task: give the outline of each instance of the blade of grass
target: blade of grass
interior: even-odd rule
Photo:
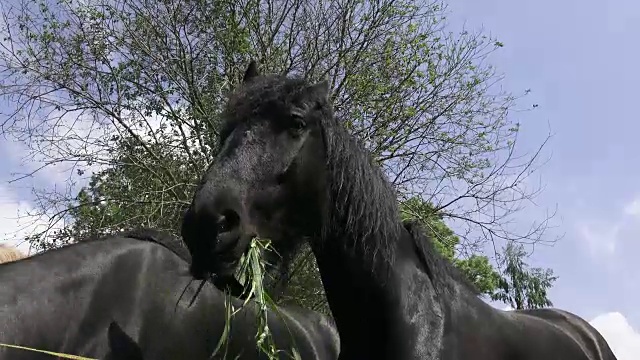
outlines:
[[[36,349],[31,348],[22,346],[6,344],[0,343],[0,346],[5,347],[18,349],[42,353],[62,358],[78,360],[99,360],[97,359],[89,358],[80,356],[61,353]]]
[[[226,322],[225,331],[216,348],[212,356],[213,356],[219,351],[221,344],[228,343],[229,329],[231,318],[247,305],[250,300],[253,299],[256,309],[256,318],[258,327],[256,337],[256,345],[259,350],[267,355],[270,360],[274,360],[278,359],[277,353],[284,351],[277,349],[268,325],[268,316],[269,310],[274,311],[281,316],[279,311],[274,302],[266,292],[263,285],[265,273],[265,269],[267,264],[262,255],[267,251],[274,251],[269,240],[257,238],[252,239],[248,250],[241,259],[236,275],[238,279],[244,286],[249,288],[249,292],[245,300],[240,308],[232,311],[228,310],[231,308],[230,297],[227,297],[225,303],[227,307]],[[294,347],[290,356],[294,359],[299,359],[300,355]]]

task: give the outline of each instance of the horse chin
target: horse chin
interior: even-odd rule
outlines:
[[[214,272],[211,264],[210,257],[205,255],[202,253],[192,253],[191,256],[192,256],[189,271],[192,277],[197,280],[209,279]]]
[[[212,267],[212,273],[219,277],[229,277],[234,276],[239,262],[237,259],[231,260],[221,260],[219,259],[215,261],[215,266]]]
[[[238,264],[238,260],[225,260],[219,258],[215,259],[210,259],[206,261],[206,263],[193,260],[189,270],[192,277],[197,280],[209,279],[213,275],[219,277],[228,277],[234,275]]]
[[[196,280],[202,280],[207,279],[209,278],[211,273],[201,266],[194,262],[192,262],[189,271],[192,277]]]
[[[233,275],[237,266],[238,258],[230,252],[224,252],[224,253],[209,251],[191,253],[192,257],[189,271],[193,277],[197,280],[209,279],[212,275],[223,276]]]

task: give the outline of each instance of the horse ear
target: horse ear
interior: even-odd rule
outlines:
[[[109,326],[108,331],[108,342],[111,355],[113,359],[124,360],[143,360],[142,351],[136,342],[127,334],[124,331],[115,321],[112,321]]]
[[[248,82],[252,79],[260,75],[258,68],[257,63],[255,60],[251,60],[246,71],[245,72],[243,79],[243,83],[247,83]]]
[[[328,79],[325,79],[321,81],[310,86],[306,90],[307,94],[316,100],[324,102],[329,100],[329,93],[330,85]]]

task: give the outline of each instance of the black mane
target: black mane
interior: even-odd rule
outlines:
[[[392,261],[394,254],[393,242],[402,237],[401,230],[404,226],[416,246],[416,250],[437,291],[442,292],[451,292],[456,282],[475,295],[479,295],[480,291],[449,261],[442,256],[435,248],[432,240],[418,222],[408,221],[403,223],[400,218],[397,197],[395,190],[371,155],[358,140],[347,132],[346,128],[332,116],[325,116],[324,129],[330,180],[330,204],[336,204],[335,210],[330,213],[328,224],[332,235],[342,231],[342,236],[350,236],[361,241],[364,247],[379,253],[388,261]]]
[[[454,291],[454,284],[457,283],[474,295],[479,296],[480,292],[476,286],[457,268],[437,251],[434,245],[433,240],[424,230],[421,224],[416,221],[405,221],[404,226],[409,233],[415,245],[417,253],[424,264],[427,272],[437,292],[441,293],[450,293]]]
[[[475,295],[480,295],[478,289],[450,262],[439,254],[435,248],[432,240],[417,222],[402,222],[398,205],[397,194],[393,186],[369,152],[334,116],[330,105],[325,105],[321,125],[327,150],[327,162],[329,169],[329,204],[335,204],[335,208],[326,213],[330,216],[325,223],[328,227],[325,231],[329,231],[333,235],[340,235],[344,238],[350,237],[360,242],[364,248],[379,254],[387,261],[393,261],[394,249],[393,242],[401,238],[403,228],[407,231],[415,244],[417,252],[437,290],[451,290],[455,281]]]
[[[181,238],[167,231],[163,231],[151,228],[141,227],[99,235],[89,234],[79,238],[78,242],[107,241],[116,237],[132,238],[138,240],[156,243],[166,248],[187,262],[191,262],[191,256],[189,252],[186,248]],[[68,244],[61,247],[62,248],[72,245],[73,244]]]
[[[328,204],[334,206],[326,211],[324,235],[334,237],[353,240],[375,256],[379,255],[384,259],[393,262],[394,252],[393,242],[400,237],[402,228],[399,209],[397,203],[397,195],[395,190],[369,152],[334,116],[330,105],[325,105],[321,127],[325,141],[328,172]]]
[[[117,236],[127,237],[150,242],[158,243],[174,253],[187,262],[191,263],[191,255],[184,245],[181,238],[178,237],[169,232],[155,229],[141,227],[121,232],[114,234]]]

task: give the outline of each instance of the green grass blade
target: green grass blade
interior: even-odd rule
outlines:
[[[97,359],[89,358],[80,356],[61,353],[36,349],[31,348],[22,346],[6,344],[0,343],[0,346],[5,347],[19,349],[28,351],[37,352],[68,359],[81,360],[99,360]]]

